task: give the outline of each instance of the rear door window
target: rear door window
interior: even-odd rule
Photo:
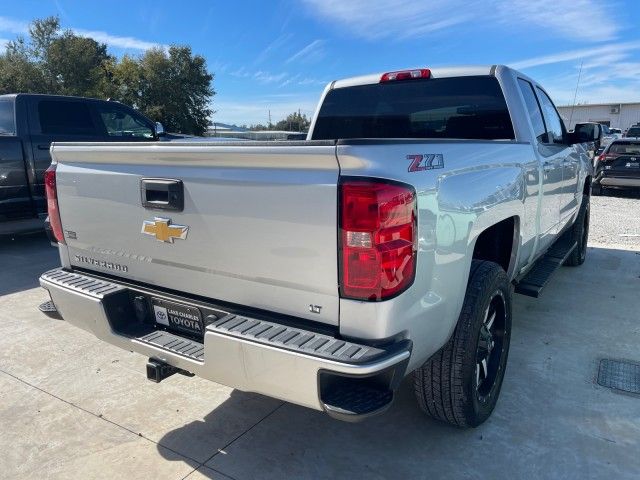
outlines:
[[[514,139],[514,132],[502,90],[496,78],[489,76],[469,76],[463,77],[437,78],[391,82],[338,88],[328,92],[320,109],[313,133],[313,139],[384,138],[448,138],[492,140],[501,139]]]
[[[518,81],[520,89],[522,93],[529,116],[537,141],[542,143],[546,143],[548,142],[546,129],[540,107],[535,95],[532,84],[524,79],[519,78]]]
[[[15,125],[14,104],[12,101],[8,101],[0,101],[0,134],[9,135],[15,134]]]
[[[611,144],[607,153],[614,153],[624,155],[640,155],[640,143],[634,142],[615,142]]]
[[[85,102],[77,101],[51,100],[41,100],[38,105],[38,110],[41,133],[46,134],[92,135],[99,135],[88,106]]]
[[[546,93],[537,86],[537,96],[540,102],[540,103],[548,133],[549,139],[548,143],[553,143],[560,144],[564,143],[564,130],[562,121],[553,103]]]

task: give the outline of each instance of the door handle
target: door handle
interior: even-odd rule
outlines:
[[[37,147],[38,150],[48,150],[50,149],[50,145],[48,144],[38,144]]]
[[[141,179],[141,195],[142,205],[146,208],[175,211],[182,211],[184,208],[184,189],[182,180],[157,178]]]

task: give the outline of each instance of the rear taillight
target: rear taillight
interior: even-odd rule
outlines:
[[[397,295],[408,288],[413,282],[415,275],[417,248],[417,204],[415,191],[410,185],[373,180],[347,179],[340,184],[340,264],[341,271],[340,292],[342,297],[361,300],[378,301],[387,299]]]
[[[65,242],[61,222],[57,198],[56,177],[56,165],[54,164],[49,167],[45,172],[44,176],[45,190],[47,202],[47,207],[50,225],[54,236],[58,242],[64,244]]]
[[[614,160],[615,159],[621,155],[617,154],[603,154],[599,156],[599,161],[605,162]]]

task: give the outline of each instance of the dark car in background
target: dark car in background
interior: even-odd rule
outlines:
[[[51,163],[49,149],[52,142],[71,141],[77,142],[90,141],[156,141],[165,136],[162,125],[155,123],[137,111],[118,102],[79,97],[31,94],[0,95],[0,235],[18,233],[41,229],[47,212],[44,182],[44,173]]]
[[[595,195],[603,194],[606,188],[612,187],[617,188],[629,188],[640,189],[640,139],[622,139],[615,141],[608,145],[602,153],[596,157],[594,178],[592,184],[592,193]]]
[[[640,125],[634,125],[628,129],[624,136],[624,138],[640,138]]]

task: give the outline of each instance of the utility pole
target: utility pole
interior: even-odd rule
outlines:
[[[268,128],[271,129],[272,124],[271,120],[271,116],[270,109],[268,111]]]

